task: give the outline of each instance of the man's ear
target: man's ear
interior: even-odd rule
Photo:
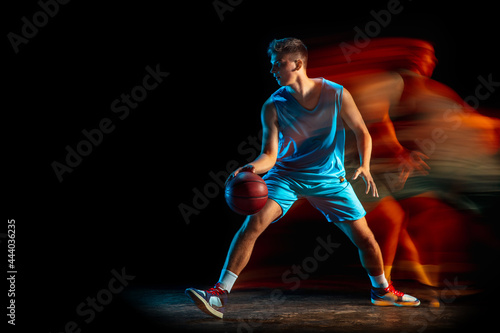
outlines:
[[[297,59],[296,61],[295,59],[296,66],[294,70],[292,71],[297,71],[301,69],[303,65],[303,61],[301,59]]]

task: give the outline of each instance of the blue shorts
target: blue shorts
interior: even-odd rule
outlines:
[[[263,178],[268,186],[268,198],[273,200],[279,204],[282,209],[282,213],[274,222],[282,218],[297,199],[306,198],[314,208],[318,209],[326,218],[330,222],[340,222],[360,219],[366,215],[366,213],[349,182],[343,178],[339,178],[331,179],[327,182],[309,181],[297,181],[288,177],[272,173],[268,173]]]

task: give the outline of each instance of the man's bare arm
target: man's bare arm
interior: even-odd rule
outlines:
[[[264,104],[261,111],[261,118],[263,130],[262,145],[262,149],[260,155],[253,161],[244,166],[239,168],[231,174],[228,180],[237,175],[241,171],[250,171],[258,174],[262,174],[270,170],[275,165],[278,152],[278,127],[277,112],[274,104],[270,97]]]
[[[361,115],[349,91],[344,88],[342,100],[341,115],[343,119],[356,136],[358,150],[360,157],[360,166],[353,175],[353,179],[357,179],[358,175],[364,179],[366,186],[366,193],[372,192],[373,197],[378,197],[378,192],[372,176],[370,172],[370,163],[372,148],[372,140],[367,128]]]

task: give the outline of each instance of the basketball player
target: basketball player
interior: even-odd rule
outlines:
[[[370,135],[350,93],[339,84],[320,78],[309,78],[306,72],[308,57],[307,47],[300,40],[292,38],[271,41],[268,50],[272,65],[271,72],[281,87],[264,103],[261,113],[263,133],[261,154],[252,162],[236,170],[229,179],[243,171],[248,171],[260,174],[268,173],[263,177],[268,187],[269,199],[263,209],[256,214],[247,217],[231,243],[218,283],[208,290],[186,289],[186,295],[204,312],[215,317],[222,318],[229,294],[237,278],[248,262],[256,240],[269,225],[283,217],[296,200],[304,197],[331,222],[341,229],[358,248],[361,262],[372,282],[371,300],[374,305],[419,306],[420,300],[396,290],[387,281],[384,275],[381,251],[364,217],[366,213],[346,177],[344,166],[345,122],[355,134],[361,164],[351,179],[362,178],[366,185],[366,193],[378,197],[377,188],[370,173],[370,160],[372,144]]]

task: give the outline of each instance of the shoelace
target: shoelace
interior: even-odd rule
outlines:
[[[392,281],[387,288],[384,290],[387,292],[389,292],[401,297],[404,296],[404,293],[395,289],[392,284]]]
[[[225,291],[219,287],[219,284],[216,284],[214,287],[207,290],[207,293],[210,293],[216,296],[221,296],[219,295],[224,294]]]

